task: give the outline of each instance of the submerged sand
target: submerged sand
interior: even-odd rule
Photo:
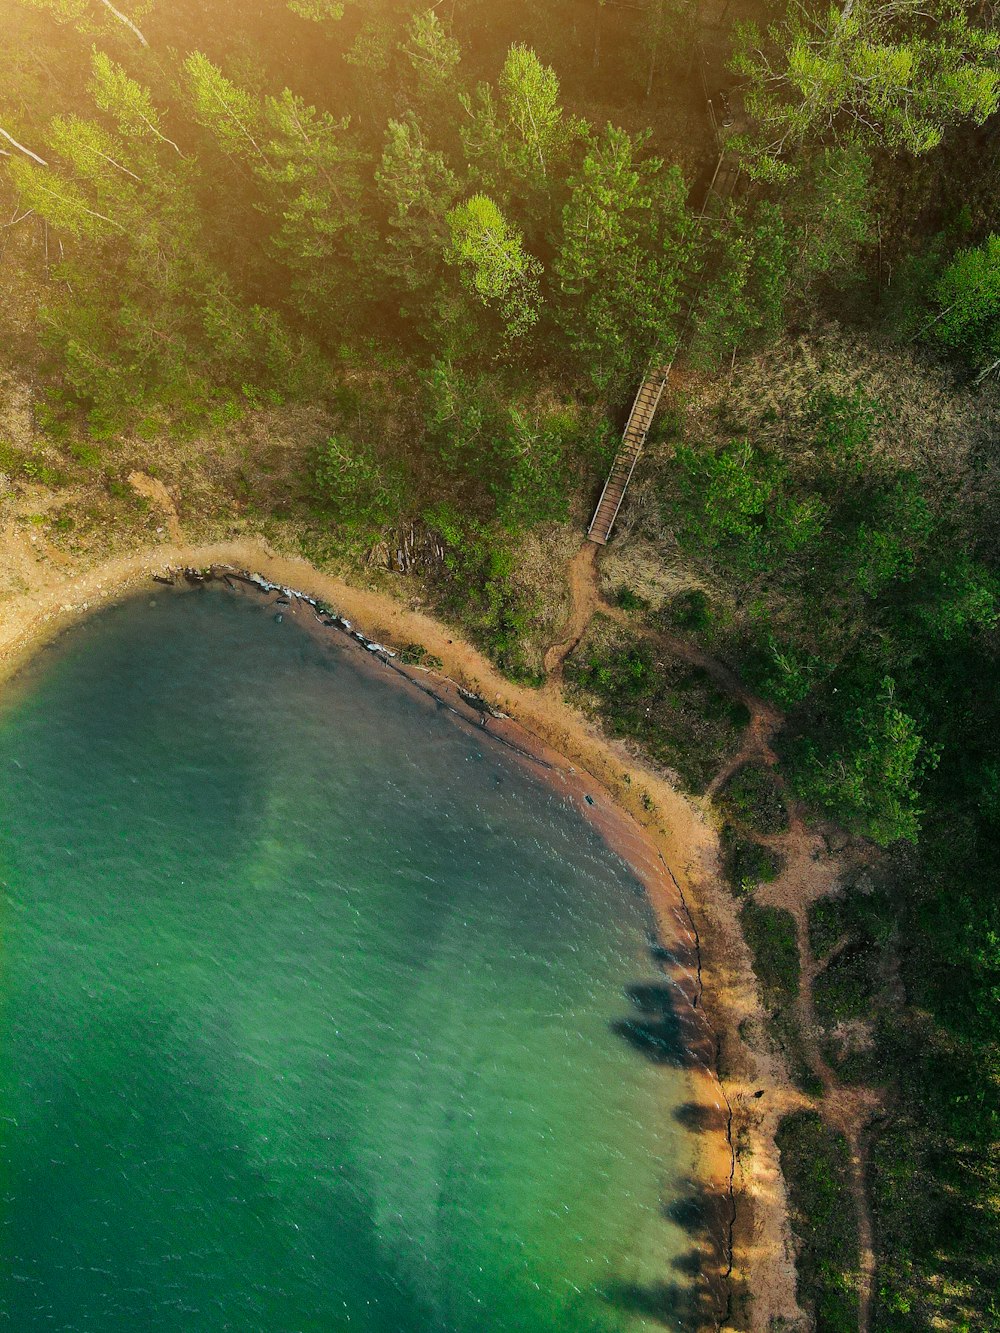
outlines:
[[[429,673],[393,662],[379,665],[405,676],[409,688],[430,689],[453,705],[457,716],[515,746],[550,781],[558,783],[637,873],[647,890],[666,950],[678,959],[670,971],[688,1002],[686,1029],[699,1059],[693,1073],[694,1099],[701,1109],[699,1182],[716,1218],[705,1266],[712,1276],[714,1311],[706,1311],[705,1326],[764,1329],[783,1319],[786,1328],[801,1327],[784,1188],[773,1145],[773,1130],[788,1105],[788,1089],[778,1061],[749,1055],[737,1032],[742,1020],[760,1018],[760,1007],[737,919],[717,886],[717,838],[701,809],[565,702],[555,681],[537,689],[511,683],[475,648],[439,620],[382,592],[353,586],[298,558],[278,555],[263,542],[243,540],[201,546],[173,543],[143,547],[87,570],[36,564],[24,592],[0,602],[0,682],[9,676],[47,640],[80,618],[145,587],[169,569],[224,567],[248,572],[326,602],[372,639],[392,647],[416,642],[443,662],[439,672]],[[462,696],[463,689],[505,717],[487,716]],[[716,1073],[720,1046],[726,1053],[721,1082]],[[316,619],[304,603],[303,622]]]

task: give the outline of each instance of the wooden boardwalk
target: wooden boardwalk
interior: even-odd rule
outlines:
[[[683,308],[684,314],[676,348],[667,361],[655,360],[636,396],[617,452],[589,526],[587,535],[589,540],[600,545],[606,544],[618,515],[626,490],[640,456],[669,378],[673,363],[689,329],[701,288],[700,281],[686,292]],[[740,178],[740,170],[736,161],[722,147],[699,217],[699,225],[711,214],[721,211],[726,201],[733,196]]]
[[[627,487],[643,447],[668,380],[673,360],[665,365],[651,370],[637,394],[619,447],[588,530],[588,539],[602,545],[606,543],[618,514]]]

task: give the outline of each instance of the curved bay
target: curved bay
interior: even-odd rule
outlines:
[[[621,1036],[630,985],[658,979],[648,951],[649,909],[637,880],[570,805],[500,750],[360,664],[347,643],[320,643],[264,606],[212,588],[136,600],[95,617],[46,650],[18,681],[0,715],[0,878],[3,882],[2,1245],[0,1321],[16,1330],[361,1330],[367,1333],[521,1330],[595,1333],[679,1325],[692,1279],[687,1211],[692,1144],[674,1114],[690,1095],[682,1058],[649,1061]]]

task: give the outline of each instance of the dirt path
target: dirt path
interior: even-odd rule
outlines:
[[[844,1136],[849,1149],[850,1189],[857,1216],[859,1252],[859,1333],[868,1333],[875,1263],[873,1226],[866,1185],[865,1136],[868,1126],[881,1107],[881,1097],[873,1089],[841,1084],[820,1049],[813,995],[814,982],[830,961],[830,956],[819,963],[810,944],[808,926],[808,909],[811,903],[835,889],[844,869],[839,859],[816,860],[822,841],[806,828],[800,812],[792,803],[789,832],[766,841],[787,858],[784,871],[776,882],[758,891],[756,898],[761,904],[785,908],[794,918],[800,959],[800,983],[796,1015],[809,1068],[823,1082],[823,1099],[815,1105],[825,1122]]]
[[[566,660],[578,644],[593,616],[602,605],[596,571],[597,545],[589,540],[584,542],[568,566],[567,573],[570,595],[570,614],[561,639],[549,647],[544,656],[543,666],[546,675],[550,680],[559,679]]]
[[[164,483],[160,480],[139,471],[133,471],[128,478],[129,484],[137,493],[163,512],[166,523],[167,531],[171,541],[179,543],[184,540],[175,503]]]
[[[769,1116],[757,1120],[761,1131],[768,1120],[772,1137],[782,1116],[796,1109],[816,1109],[830,1127],[843,1134],[849,1149],[850,1189],[858,1220],[859,1333],[868,1333],[875,1266],[873,1227],[866,1186],[865,1132],[881,1103],[875,1091],[841,1084],[821,1053],[812,987],[823,966],[813,955],[808,932],[808,905],[837,888],[845,868],[840,858],[825,855],[821,838],[807,828],[799,808],[787,797],[791,817],[788,832],[763,840],[785,857],[785,868],[776,882],[757,891],[758,902],[787,909],[794,919],[802,972],[796,1010],[806,1058],[825,1091],[817,1102],[798,1093],[786,1080],[775,1091]],[[588,540],[570,563],[568,574],[571,608],[561,639],[547,650],[544,660],[549,687],[557,690],[566,660],[583,637],[594,615],[600,613],[641,636],[655,639],[668,653],[704,670],[722,692],[745,705],[751,717],[738,753],[718,769],[706,790],[706,798],[713,799],[734,773],[752,759],[773,766],[777,761],[772,742],[784,719],[779,711],[747,689],[730,669],[682,637],[635,625],[623,610],[607,602],[601,594],[597,547]]]

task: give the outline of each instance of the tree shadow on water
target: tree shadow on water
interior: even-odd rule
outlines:
[[[732,1301],[727,1248],[728,1230],[732,1215],[728,1190],[688,1180],[678,1198],[663,1206],[663,1218],[685,1232],[691,1244],[669,1262],[675,1277],[646,1283],[619,1281],[610,1283],[604,1290],[604,1299],[618,1311],[685,1333],[699,1333],[703,1330],[718,1329],[724,1322]]]
[[[634,983],[625,990],[636,1012],[633,1016],[615,1020],[611,1024],[612,1031],[652,1063],[679,1068],[688,1067],[692,1062],[692,1055],[677,1014],[675,988],[660,982]]]

